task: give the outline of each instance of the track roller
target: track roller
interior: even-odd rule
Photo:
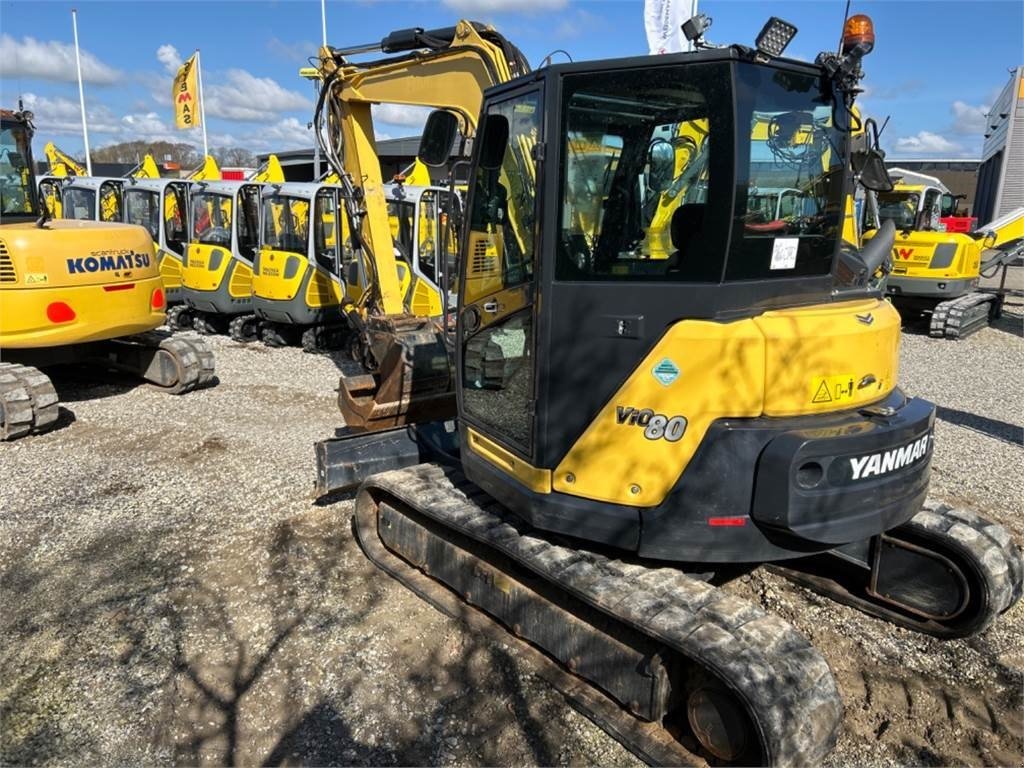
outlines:
[[[308,353],[320,353],[331,350],[342,349],[345,345],[347,333],[347,329],[341,326],[333,326],[317,325],[306,328],[303,332],[301,338],[301,345],[303,350]]]
[[[929,500],[921,511],[907,523],[871,541],[865,548],[866,557],[846,558],[830,553],[772,569],[811,589],[870,614],[912,630],[944,638],[966,637],[981,633],[999,615],[1018,601],[1024,588],[1024,560],[1005,528],[974,513]]]
[[[204,335],[217,335],[225,333],[228,328],[228,320],[221,316],[203,312],[194,312],[192,328],[197,332]]]
[[[195,316],[191,308],[184,304],[178,304],[170,307],[167,311],[166,326],[173,330],[188,330],[192,329]]]
[[[268,346],[277,348],[291,345],[294,341],[293,337],[294,333],[293,328],[268,321],[261,321],[259,325],[258,335],[260,340]]]
[[[255,314],[238,315],[232,319],[228,326],[228,334],[232,340],[242,343],[249,343],[258,340],[259,320]]]
[[[819,653],[790,625],[756,606],[674,568],[651,568],[547,541],[486,496],[457,470],[430,463],[371,476],[361,487],[356,500],[355,527],[362,548],[373,562],[437,607],[466,621],[473,629],[517,647],[535,663],[539,672],[601,727],[644,760],[653,764],[691,764],[701,759],[717,765],[817,765],[835,744],[842,717],[842,706],[831,671]]]
[[[36,368],[13,363],[0,363],[0,440],[7,441],[32,433],[37,434],[44,432],[55,426],[59,413],[58,396],[48,376]]]

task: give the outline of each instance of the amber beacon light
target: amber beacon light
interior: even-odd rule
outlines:
[[[845,55],[858,45],[862,45],[864,54],[869,53],[873,48],[875,40],[875,34],[872,20],[867,15],[857,14],[849,18],[844,25],[842,40],[842,51]]]

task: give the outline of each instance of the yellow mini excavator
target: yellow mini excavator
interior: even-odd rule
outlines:
[[[2,110],[0,130],[0,439],[6,440],[51,429],[58,421],[58,397],[48,376],[39,369],[65,364],[85,364],[97,370],[118,370],[131,373],[170,393],[181,394],[214,381],[213,355],[200,339],[175,338],[153,331],[164,322],[165,297],[150,238],[142,227],[90,221],[52,220],[40,202],[33,169],[31,147],[31,113]]]
[[[184,255],[188,240],[188,221],[191,188],[195,182],[220,179],[220,171],[213,157],[207,155],[203,164],[184,179],[145,177],[129,180],[123,190],[124,221],[145,227],[153,240],[155,258],[163,281],[168,307],[182,304],[182,272]]]
[[[234,340],[246,342],[256,339],[251,332],[255,319],[252,302],[253,263],[259,244],[261,189],[265,183],[285,181],[277,156],[271,155],[266,168],[248,181],[198,181],[191,189],[190,235],[182,267],[182,295],[184,303],[168,310],[168,325],[173,328],[192,328],[204,334],[229,333]]]
[[[773,16],[752,46],[704,44],[704,15],[683,25],[695,52],[551,65],[531,73],[519,59],[515,78],[487,90],[478,116],[456,275],[442,274],[442,292],[457,283],[456,326],[379,314],[365,318],[370,338],[401,348],[394,365],[409,381],[383,396],[435,397],[439,383],[452,382],[456,401],[432,413],[403,405],[404,424],[394,429],[359,431],[317,444],[319,491],[356,488],[354,530],[372,561],[435,605],[520,648],[579,708],[648,762],[666,764],[819,765],[838,738],[843,706],[827,662],[789,623],[718,587],[730,572],[765,564],[831,598],[911,630],[947,638],[975,635],[1020,598],[1024,564],[1007,531],[969,511],[927,501],[935,408],[897,386],[899,319],[875,279],[892,249],[894,226],[886,223],[863,249],[847,241],[851,183],[882,191],[891,187],[877,145],[851,149],[863,56],[875,46],[871,19],[857,14],[844,25],[841,49],[806,63],[781,55],[797,28]],[[463,21],[451,28],[392,32],[380,45],[321,50],[323,105],[339,119],[348,110],[352,51],[383,50],[409,69],[462,45],[514,51],[494,29]],[[375,249],[387,215],[350,166],[372,136],[365,114],[354,120],[330,119],[324,148],[345,186],[355,250]],[[464,114],[441,110],[428,118],[419,157],[435,167],[445,162]],[[656,209],[647,202],[683,169],[692,181],[672,205],[669,253],[649,236]],[[680,141],[684,169],[660,142],[698,126],[709,136],[702,152]],[[789,190],[797,190],[790,215],[779,217]]]
[[[870,240],[883,222],[892,221],[897,230],[893,251],[893,269],[887,283],[887,291],[896,306],[909,317],[927,316],[930,336],[937,338],[960,339],[984,327],[993,319],[1000,317],[1006,293],[1006,269],[1024,255],[1024,208],[969,232],[949,232],[941,221],[955,206],[955,201],[936,178],[922,176],[918,179],[905,178],[890,191],[879,193],[876,213],[865,208],[865,237]],[[995,276],[1002,269],[1001,286],[995,289],[979,289],[980,278]]]

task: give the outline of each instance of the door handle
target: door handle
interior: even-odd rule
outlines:
[[[495,314],[499,311],[500,307],[499,303],[493,300],[484,303],[481,308],[486,312],[490,314]]]

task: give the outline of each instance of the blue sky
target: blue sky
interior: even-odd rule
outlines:
[[[172,72],[182,58],[201,48],[210,146],[241,146],[256,151],[292,149],[311,146],[312,86],[296,74],[308,56],[315,55],[321,35],[319,0],[169,2],[165,0],[55,2],[0,0],[0,104],[12,108],[20,95],[37,116],[38,146],[49,139],[72,154],[80,154],[82,145],[72,42],[71,7],[77,6],[91,144],[94,148],[129,139],[201,142],[199,132],[174,131],[170,95]],[[864,62],[868,74],[862,108],[880,120],[891,117],[882,139],[891,157],[978,157],[988,108],[1008,78],[1007,70],[1024,62],[1024,2],[938,2],[926,0],[854,0],[851,12],[867,12],[875,21],[877,48]],[[523,50],[534,67],[553,49],[565,48],[578,60],[647,53],[642,0],[440,0],[417,2],[394,0],[328,0],[328,42],[336,47],[374,41],[395,28],[448,26],[461,17],[492,23]],[[715,19],[707,39],[718,43],[751,42],[765,20],[774,13],[794,23],[800,30],[786,54],[811,60],[818,51],[836,46],[845,0],[793,0],[777,3],[736,0],[700,0],[700,10]],[[424,114],[407,108],[385,107],[376,114],[378,136],[395,137],[417,133]]]

